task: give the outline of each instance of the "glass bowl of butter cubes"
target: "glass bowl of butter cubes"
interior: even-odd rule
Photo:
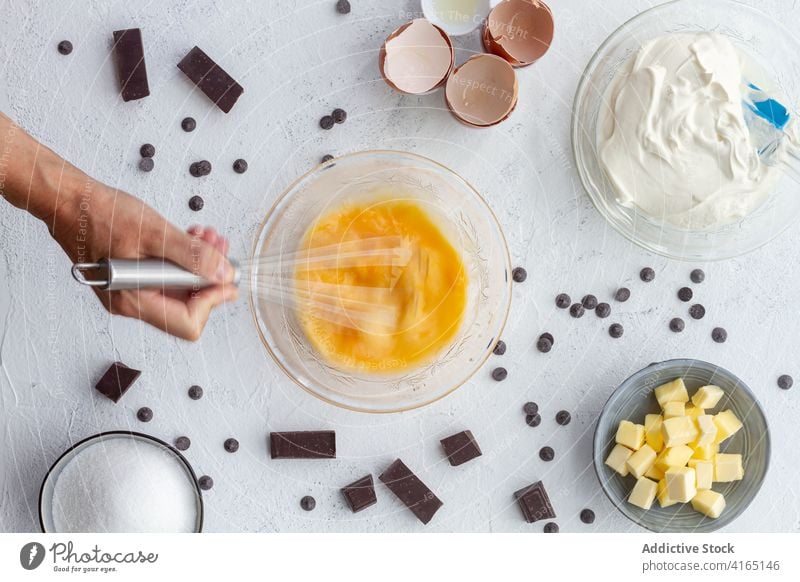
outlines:
[[[699,360],[679,359],[652,364],[624,381],[608,400],[602,412],[595,431],[593,456],[595,469],[603,490],[615,506],[627,517],[640,526],[655,532],[710,532],[728,525],[742,513],[758,493],[768,469],[770,453],[770,435],[764,412],[749,387],[727,370]]]

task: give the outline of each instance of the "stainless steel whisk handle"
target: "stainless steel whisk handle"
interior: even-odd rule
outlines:
[[[213,285],[208,280],[164,259],[110,259],[106,258],[94,263],[78,263],[72,266],[72,274],[76,281],[84,285],[110,291],[138,289],[200,289]],[[238,285],[240,277],[239,270],[236,264],[232,262],[235,270],[234,285]],[[98,279],[88,279],[84,276],[84,272],[93,272],[98,275]]]

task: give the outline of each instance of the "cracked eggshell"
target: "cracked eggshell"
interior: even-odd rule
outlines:
[[[476,54],[454,70],[447,81],[445,92],[445,100],[448,107],[455,117],[467,126],[476,127],[490,127],[507,119],[516,106],[518,98],[518,84],[515,71],[507,61],[495,55],[489,54]]]
[[[415,19],[402,25],[390,34],[382,46],[379,53],[379,70],[386,83],[393,89],[402,93],[417,95],[422,95],[430,93],[443,85],[453,70],[455,63],[455,53],[451,39],[445,31],[425,19]],[[437,81],[423,90],[416,90],[412,88],[400,78],[391,74],[387,61],[391,57],[389,53],[413,46],[413,37],[408,38],[406,45],[396,47],[397,39],[416,34],[421,39],[421,34],[430,32],[434,31],[440,35],[444,42],[441,46],[422,45],[416,48],[423,50],[417,56],[424,54],[428,57],[432,56],[436,57],[434,70],[439,72]],[[422,29],[423,26],[431,28],[427,31]]]
[[[533,0],[504,0],[493,8],[485,22],[482,33],[483,46],[487,51],[506,60],[514,67],[527,66],[537,61],[549,50],[554,34],[554,18],[551,10],[544,2]]]

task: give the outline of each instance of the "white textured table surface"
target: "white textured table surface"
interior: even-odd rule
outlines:
[[[709,360],[731,369],[753,387],[768,413],[773,443],[772,465],[761,493],[730,531],[797,531],[800,527],[800,449],[797,440],[800,388],[781,392],[774,382],[781,372],[800,376],[799,224],[767,247],[740,259],[704,266],[708,279],[695,292],[709,313],[701,322],[690,321],[674,292],[687,281],[692,266],[651,256],[628,243],[606,225],[580,187],[570,151],[570,105],[581,72],[599,43],[619,24],[653,3],[639,0],[551,0],[557,23],[554,47],[540,63],[519,71],[520,102],[513,116],[499,127],[478,131],[460,126],[443,107],[441,93],[418,98],[395,94],[379,79],[376,51],[387,34],[417,10],[417,1],[354,0],[350,16],[336,15],[333,0],[145,2],[0,0],[0,99],[9,114],[44,143],[96,177],[138,195],[182,227],[198,221],[214,225],[231,238],[234,256],[246,257],[261,219],[287,183],[326,155],[373,148],[409,150],[433,157],[460,172],[490,200],[510,242],[514,263],[528,267],[528,282],[515,286],[506,352],[454,394],[427,408],[403,414],[374,416],[343,411],[312,398],[288,380],[263,351],[246,300],[215,313],[200,343],[174,340],[136,321],[107,316],[93,295],[70,280],[68,261],[40,223],[0,202],[0,531],[36,530],[38,485],[50,464],[72,442],[102,430],[139,429],[170,441],[183,434],[193,439],[187,455],[199,474],[211,474],[216,486],[206,495],[207,531],[541,531],[541,524],[526,525],[511,497],[514,490],[541,478],[550,492],[562,531],[631,531],[636,529],[606,501],[590,465],[592,431],[603,402],[622,379],[651,362],[683,356]],[[376,476],[398,455],[445,501],[443,509],[426,529],[379,483],[379,505],[355,516],[344,506],[338,488],[369,472]],[[246,87],[243,97],[227,117],[192,88],[174,64],[197,43]],[[152,95],[127,105],[120,100],[109,51],[112,30],[136,26],[143,28]],[[271,462],[265,446],[269,430],[335,428],[340,458],[333,462]],[[577,298],[590,291],[604,299],[624,283],[634,294],[604,325],[592,313],[578,321],[554,308],[553,297],[564,290]],[[144,371],[139,381],[116,406],[96,393],[92,386],[113,359]],[[485,452],[482,458],[458,468],[448,466],[437,440],[469,427]],[[788,23],[800,24],[800,9],[789,0],[759,1]],[[336,106],[348,110],[348,122],[327,133],[317,129],[318,118]],[[140,143],[156,144],[156,169],[150,175],[136,170]],[[536,430],[525,426],[521,405],[529,399],[539,402],[544,420]],[[190,178],[188,162],[206,158],[216,166],[209,178]],[[459,63],[480,46],[477,34],[457,39]],[[556,336],[554,351],[542,356],[532,346],[543,330]],[[135,421],[135,411],[144,404],[155,409],[155,419],[147,426]],[[731,334],[725,346],[712,343],[710,329],[723,324]],[[504,383],[490,381],[489,366],[502,363],[510,372]],[[688,320],[684,334],[670,334],[666,323],[677,314]],[[605,327],[615,320],[627,329],[622,340],[610,340]],[[637,279],[640,268],[654,266],[658,279],[647,286]],[[207,396],[196,403],[185,396],[189,384],[203,385]],[[207,200],[201,214],[192,213],[185,202],[195,193]],[[297,503],[306,493],[317,497],[317,510],[306,514]],[[247,158],[250,170],[240,177],[229,170],[232,159]],[[594,526],[582,525],[577,515],[586,506],[598,513]],[[242,443],[237,455],[225,454],[221,443],[231,435]],[[572,411],[572,424],[558,428],[553,415],[562,408]],[[545,444],[555,447],[556,461],[544,464],[536,452]],[[54,48],[61,39],[71,39],[76,51],[64,58]],[[199,121],[195,133],[183,133],[179,121],[189,114]]]

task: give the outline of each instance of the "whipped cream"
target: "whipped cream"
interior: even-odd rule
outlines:
[[[743,98],[747,98],[743,77],[743,58],[727,37],[716,33],[672,33],[650,41],[618,71],[609,88],[598,121],[598,148],[601,165],[615,188],[618,202],[627,207],[636,207],[648,215],[685,229],[699,230],[734,222],[746,216],[766,200],[780,176],[780,168],[763,164],[757,153],[744,118]]]

